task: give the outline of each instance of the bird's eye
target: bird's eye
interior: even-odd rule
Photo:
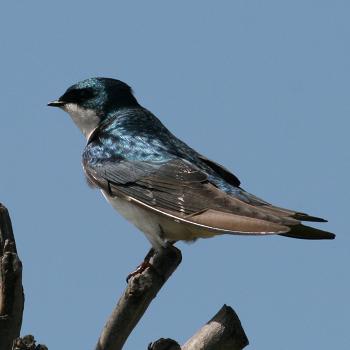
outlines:
[[[87,99],[91,98],[93,95],[93,93],[91,89],[82,89],[77,91],[79,91],[80,98]]]
[[[93,90],[90,88],[84,88],[82,89],[74,89],[66,91],[66,92],[60,99],[65,102],[81,103],[93,97],[94,95]]]

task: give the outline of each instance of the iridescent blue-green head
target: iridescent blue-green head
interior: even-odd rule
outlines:
[[[81,130],[87,138],[96,127],[112,112],[122,108],[135,107],[140,106],[133,95],[131,88],[125,83],[119,80],[108,78],[98,78],[90,78],[77,83],[68,88],[64,94],[58,99],[49,103],[48,106],[60,107],[70,115],[75,123]]]

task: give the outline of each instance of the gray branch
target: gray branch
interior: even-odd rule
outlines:
[[[155,253],[150,262],[153,267],[147,269],[129,280],[128,286],[113,311],[104,328],[97,344],[95,350],[121,350],[128,337],[160,289],[181,262],[181,253],[176,247],[169,247]],[[248,340],[245,334],[240,321],[238,317],[231,307],[224,305],[218,313],[189,340],[181,347],[175,340],[161,338],[148,346],[148,350],[241,350],[248,344]]]
[[[12,350],[48,350],[48,348],[44,345],[41,344],[37,345],[36,346],[36,342],[33,336],[31,335],[27,335],[21,338],[18,338],[14,341],[13,348]]]
[[[191,338],[182,346],[181,350],[241,350],[249,344],[248,339],[243,329],[240,321],[237,315],[231,307],[224,305],[214,317],[205,325]]]
[[[151,302],[156,296],[158,292],[180,263],[182,258],[181,253],[177,248],[171,246],[167,248],[157,251],[150,260],[152,267],[133,277],[129,280],[127,288],[113,311],[104,328],[96,346],[95,350],[117,350],[122,349],[124,343],[134,328],[145,312]]]
[[[162,338],[160,338],[160,339],[153,343],[149,344],[148,349],[149,350],[181,350],[181,348],[179,344],[175,341],[171,339],[167,338],[168,339]]]
[[[10,218],[7,210],[0,202],[0,350],[8,350],[12,349],[13,342],[20,334],[24,304],[24,296],[22,284],[22,265],[18,256]]]
[[[166,339],[162,338],[152,344],[149,345],[148,350],[240,350],[247,346],[249,342],[243,329],[240,321],[237,315],[231,307],[224,305],[212,319],[205,325],[181,347],[178,343],[171,339]]]
[[[97,343],[95,350],[120,350],[130,334],[147,309],[150,304],[164,284],[180,263],[182,258],[181,251],[171,245],[153,254],[149,261],[149,266],[143,271],[130,278],[126,289],[116,306],[106,324]],[[19,337],[21,328],[24,303],[24,296],[22,284],[22,265],[18,256],[10,218],[6,208],[0,203],[0,350],[47,350],[47,347],[41,344],[37,345],[33,336]],[[249,343],[237,315],[230,307],[224,305],[218,313],[191,338],[182,347],[174,340],[161,338],[148,346],[148,350],[241,350]],[[151,256],[150,252],[147,257]]]

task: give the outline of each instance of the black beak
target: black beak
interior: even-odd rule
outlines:
[[[46,105],[48,106],[55,107],[61,107],[65,105],[65,102],[59,100],[55,100],[50,102]]]

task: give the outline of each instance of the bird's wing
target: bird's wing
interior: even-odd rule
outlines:
[[[138,205],[178,221],[195,226],[208,228],[216,232],[239,234],[280,234],[289,232],[291,226],[298,225],[299,221],[282,212],[271,212],[263,208],[250,205],[228,195],[208,182],[206,174],[185,160],[177,158],[166,162],[160,163],[140,161],[125,161],[117,162],[107,161],[97,164],[84,163],[84,168],[89,180],[112,196],[123,196]]]
[[[240,180],[236,176],[223,166],[199,154],[198,158],[213,170],[218,175],[229,184],[239,188],[239,189],[246,200],[246,202],[255,206],[261,206],[263,209],[275,214],[285,216],[289,216],[301,221],[320,222],[328,222],[325,219],[307,214],[302,212],[299,212],[288,209],[275,206],[264,200],[246,191],[240,187]],[[229,193],[230,197],[234,194]]]
[[[237,187],[239,187],[241,183],[239,179],[236,176],[223,166],[209,159],[204,156],[199,154],[198,158],[209,167],[224,180],[231,185]]]

